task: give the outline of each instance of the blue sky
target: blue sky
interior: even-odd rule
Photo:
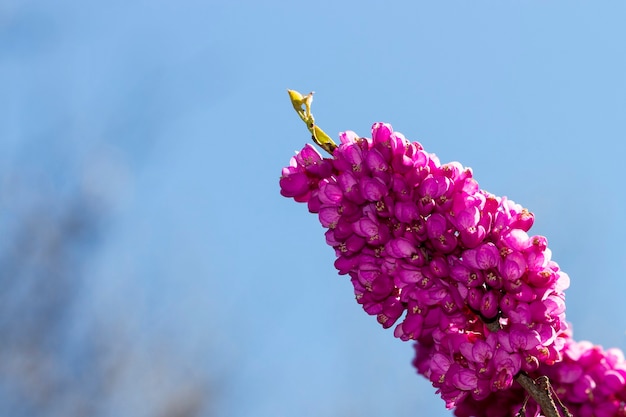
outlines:
[[[162,340],[194,369],[205,373],[217,384],[216,409],[221,416],[450,416],[431,386],[411,369],[412,346],[395,339],[354,303],[350,282],[333,271],[333,251],[325,245],[321,225],[305,208],[278,195],[280,170],[309,135],[289,104],[286,88],[316,92],[313,110],[319,125],[332,136],[345,129],[368,135],[372,123],[384,120],[446,161],[457,160],[470,167],[483,188],[521,203],[535,213],[534,233],[547,236],[554,258],[573,280],[567,294],[568,319],[574,324],[575,338],[626,349],[626,288],[624,158],[626,130],[626,55],[624,51],[626,3],[620,1],[432,2],[316,1],[125,1],[89,2],[66,0],[55,2],[7,0],[0,7],[0,164],[15,168],[34,167],[36,180],[61,192],[86,185],[110,201],[105,243],[89,266],[90,288],[81,315],[125,320],[139,343]]]

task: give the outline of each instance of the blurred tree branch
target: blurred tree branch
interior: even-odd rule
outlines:
[[[9,202],[0,213],[0,229],[4,234],[0,248],[0,381],[0,414],[16,417],[29,416],[58,416],[73,417],[110,415],[120,411],[129,416],[156,415],[160,417],[195,417],[207,414],[209,389],[203,376],[186,374],[178,357],[162,350],[137,346],[119,315],[101,314],[100,322],[86,315],[79,301],[88,294],[84,289],[89,282],[85,269],[97,252],[105,236],[106,206],[78,186],[69,196],[58,194],[22,180],[15,182],[21,187],[28,187],[28,195],[37,197]],[[123,406],[123,398],[147,393],[155,399],[158,415],[134,404]],[[88,332],[77,336],[76,327],[88,327]],[[22,173],[4,173],[6,180]],[[17,199],[22,194],[11,192]]]

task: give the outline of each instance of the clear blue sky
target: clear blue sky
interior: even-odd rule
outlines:
[[[575,338],[626,349],[625,167],[626,109],[626,4],[622,1],[387,2],[373,1],[108,1],[104,2],[4,0],[0,8],[0,164],[36,166],[60,188],[86,180],[94,170],[98,188],[113,200],[105,244],[90,268],[93,298],[85,301],[85,313],[124,318],[142,341],[165,336],[172,348],[219,384],[216,394],[218,415],[229,417],[449,416],[433,389],[411,368],[412,346],[395,339],[355,304],[349,280],[333,271],[333,251],[325,245],[322,227],[304,207],[279,196],[278,178],[282,167],[309,136],[288,102],[286,88],[316,92],[313,110],[318,122],[331,136],[348,129],[367,136],[372,123],[384,120],[446,161],[457,160],[472,168],[482,188],[510,198],[535,212],[534,233],[547,236],[554,258],[573,280],[567,294],[568,319],[574,324]]]

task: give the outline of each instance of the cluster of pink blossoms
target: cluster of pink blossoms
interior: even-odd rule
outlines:
[[[536,376],[543,375],[548,377],[556,396],[574,417],[626,417],[626,363],[622,351],[614,348],[605,351],[601,347],[585,341],[577,342],[572,339],[568,339],[562,351],[563,360],[551,366],[543,365],[532,375]],[[459,403],[455,410],[455,415],[462,417],[482,416],[487,417],[500,417],[504,415],[517,415],[523,404],[527,394],[518,383],[514,383],[511,389],[490,394],[487,398],[480,400],[468,397]],[[530,416],[541,415],[536,403],[528,402],[525,415]],[[418,365],[418,357],[423,356],[419,352],[415,362]]]
[[[327,228],[326,241],[336,252],[338,273],[350,275],[358,303],[386,329],[396,324],[394,334],[402,340],[417,341],[415,367],[433,383],[449,408],[457,407],[465,415],[481,415],[476,409],[487,399],[511,397],[511,405],[521,404],[515,392],[514,378],[521,370],[531,375],[562,360],[568,336],[563,291],[569,286],[569,278],[552,259],[545,237],[528,235],[534,219],[530,212],[504,197],[498,197],[480,189],[470,170],[456,162],[441,164],[435,155],[427,153],[419,143],[410,142],[388,124],[376,123],[372,129],[372,138],[360,138],[351,131],[340,134],[341,144],[334,150],[332,158],[324,158],[310,145],[306,145],[283,170],[280,180],[281,194],[307,204],[310,212],[317,213],[322,226]],[[495,323],[499,330],[492,333],[486,323]]]
[[[604,351],[601,347],[585,341],[579,342],[569,339],[563,351],[563,360],[559,363],[552,367],[543,367],[538,370],[550,378],[553,383],[556,395],[564,401],[572,414],[577,417],[626,417],[626,364],[622,351],[615,348]]]

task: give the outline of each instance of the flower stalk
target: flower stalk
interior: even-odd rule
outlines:
[[[552,389],[550,383],[549,378],[542,376],[535,379],[532,378],[522,371],[515,376],[515,379],[536,402],[541,409],[545,417],[561,417],[552,395]],[[486,324],[487,328],[492,332],[498,332],[501,328],[498,320],[496,320]],[[559,401],[565,417],[572,417],[572,416],[568,409]],[[523,412],[521,409],[519,415]],[[525,403],[523,407],[525,409]]]
[[[306,125],[312,136],[312,140],[319,146],[331,155],[332,155],[337,146],[333,140],[320,128],[315,123],[314,115],[311,112],[311,107],[314,92],[304,95],[294,90],[287,90],[293,107],[301,119]]]

